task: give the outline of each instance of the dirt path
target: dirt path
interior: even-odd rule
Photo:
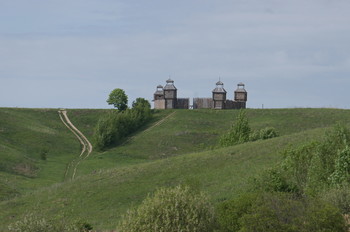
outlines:
[[[160,125],[166,120],[172,116],[177,112],[175,111],[171,113],[161,120],[157,122],[153,125],[145,130],[139,133],[138,135],[145,133],[149,131],[155,127]],[[128,143],[136,137],[134,136],[131,137],[121,145],[124,145]]]
[[[66,169],[64,178],[67,179],[67,178],[74,179],[78,167],[81,162],[82,161],[88,157],[91,153],[93,148],[91,144],[87,138],[77,129],[69,119],[67,113],[67,111],[62,109],[58,111],[59,115],[60,118],[63,123],[78,139],[82,146],[82,149],[80,155],[68,164]]]

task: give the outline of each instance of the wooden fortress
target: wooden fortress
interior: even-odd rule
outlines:
[[[247,96],[247,92],[243,83],[239,83],[234,93],[234,100],[227,99],[227,92],[224,88],[224,84],[219,80],[216,84],[216,88],[212,92],[212,98],[194,98],[192,107],[190,104],[190,98],[177,98],[177,89],[174,84],[174,80],[168,79],[165,86],[158,85],[155,93],[154,94],[154,109],[187,109],[191,108],[196,109],[201,109],[205,108],[212,109],[242,109],[246,108]]]

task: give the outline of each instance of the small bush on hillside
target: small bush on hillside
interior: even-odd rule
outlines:
[[[255,141],[260,140],[260,132],[259,130],[255,130],[251,132],[249,136],[249,141]]]
[[[261,130],[260,129],[259,135],[260,133],[260,139],[266,140],[264,139],[270,139],[278,136],[278,133],[276,129],[272,127],[267,127],[265,128]]]
[[[240,110],[240,111],[236,119],[229,132],[221,137],[220,140],[220,145],[223,146],[231,146],[236,144],[240,144],[249,141],[250,137],[251,130],[246,116],[246,112],[244,110]]]
[[[197,193],[192,191],[187,187],[178,186],[174,188],[163,188],[158,190],[153,197],[147,197],[139,207],[128,211],[121,222],[118,231],[123,232],[143,232],[156,231],[176,232],[180,231],[185,232],[208,232],[213,230],[214,222],[213,210],[206,196],[202,193]]]
[[[47,156],[49,151],[47,151],[49,150],[45,148],[41,150],[40,153],[40,159],[43,160],[47,160]]]
[[[249,141],[253,141],[269,139],[276,137],[278,137],[278,133],[276,129],[273,127],[267,127],[265,128],[260,130],[256,130],[251,132],[249,137]]]
[[[262,139],[268,139],[273,138],[278,136],[278,133],[276,129],[272,127],[267,127],[263,129],[255,131],[252,131],[249,125],[249,123],[244,110],[240,110],[239,114],[236,119],[229,132],[221,137],[219,141],[220,145],[225,147],[243,143],[250,141],[254,141]]]

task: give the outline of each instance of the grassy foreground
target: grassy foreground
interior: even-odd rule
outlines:
[[[246,110],[253,129],[260,129],[269,126],[274,126],[282,136],[270,140],[253,142],[226,148],[216,148],[218,137],[229,129],[238,111],[191,110],[160,111],[155,115],[155,119],[132,137],[120,145],[102,153],[95,152],[79,166],[77,180],[62,182],[65,167],[79,152],[80,147],[79,143],[60,121],[56,110],[32,109],[17,109],[1,108],[0,113],[0,157],[2,161],[0,168],[2,202],[0,206],[0,230],[5,230],[8,223],[16,220],[26,213],[31,211],[43,213],[48,216],[64,215],[72,219],[82,218],[100,229],[114,229],[120,217],[130,206],[139,204],[149,193],[162,186],[172,186],[182,183],[187,183],[208,193],[214,203],[227,199],[249,188],[249,179],[255,176],[281,159],[279,151],[290,145],[297,145],[322,136],[326,128],[338,121],[350,124],[350,111],[333,109],[298,109]],[[68,114],[74,124],[90,139],[99,116],[104,113],[104,110],[68,110]],[[20,173],[16,168],[19,164],[28,164],[24,170],[32,172]],[[43,149],[47,149],[47,160],[43,160],[39,157]],[[163,122],[155,126],[155,122],[167,117]]]

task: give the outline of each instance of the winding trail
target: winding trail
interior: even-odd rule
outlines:
[[[138,133],[137,137],[138,136],[141,134],[146,133],[155,127],[160,125],[165,121],[176,113],[176,111],[175,111],[171,113],[164,118],[154,124],[150,127],[143,131],[139,133]],[[121,144],[124,145],[128,143],[136,137],[137,136],[132,136],[123,143]]]
[[[67,165],[64,177],[65,181],[69,178],[73,180],[76,174],[77,169],[80,163],[90,155],[93,149],[92,145],[91,144],[87,138],[85,137],[83,133],[78,130],[70,120],[68,117],[66,109],[62,109],[58,111],[59,115],[60,118],[63,123],[78,139],[82,146],[82,149],[80,155],[73,160]]]

